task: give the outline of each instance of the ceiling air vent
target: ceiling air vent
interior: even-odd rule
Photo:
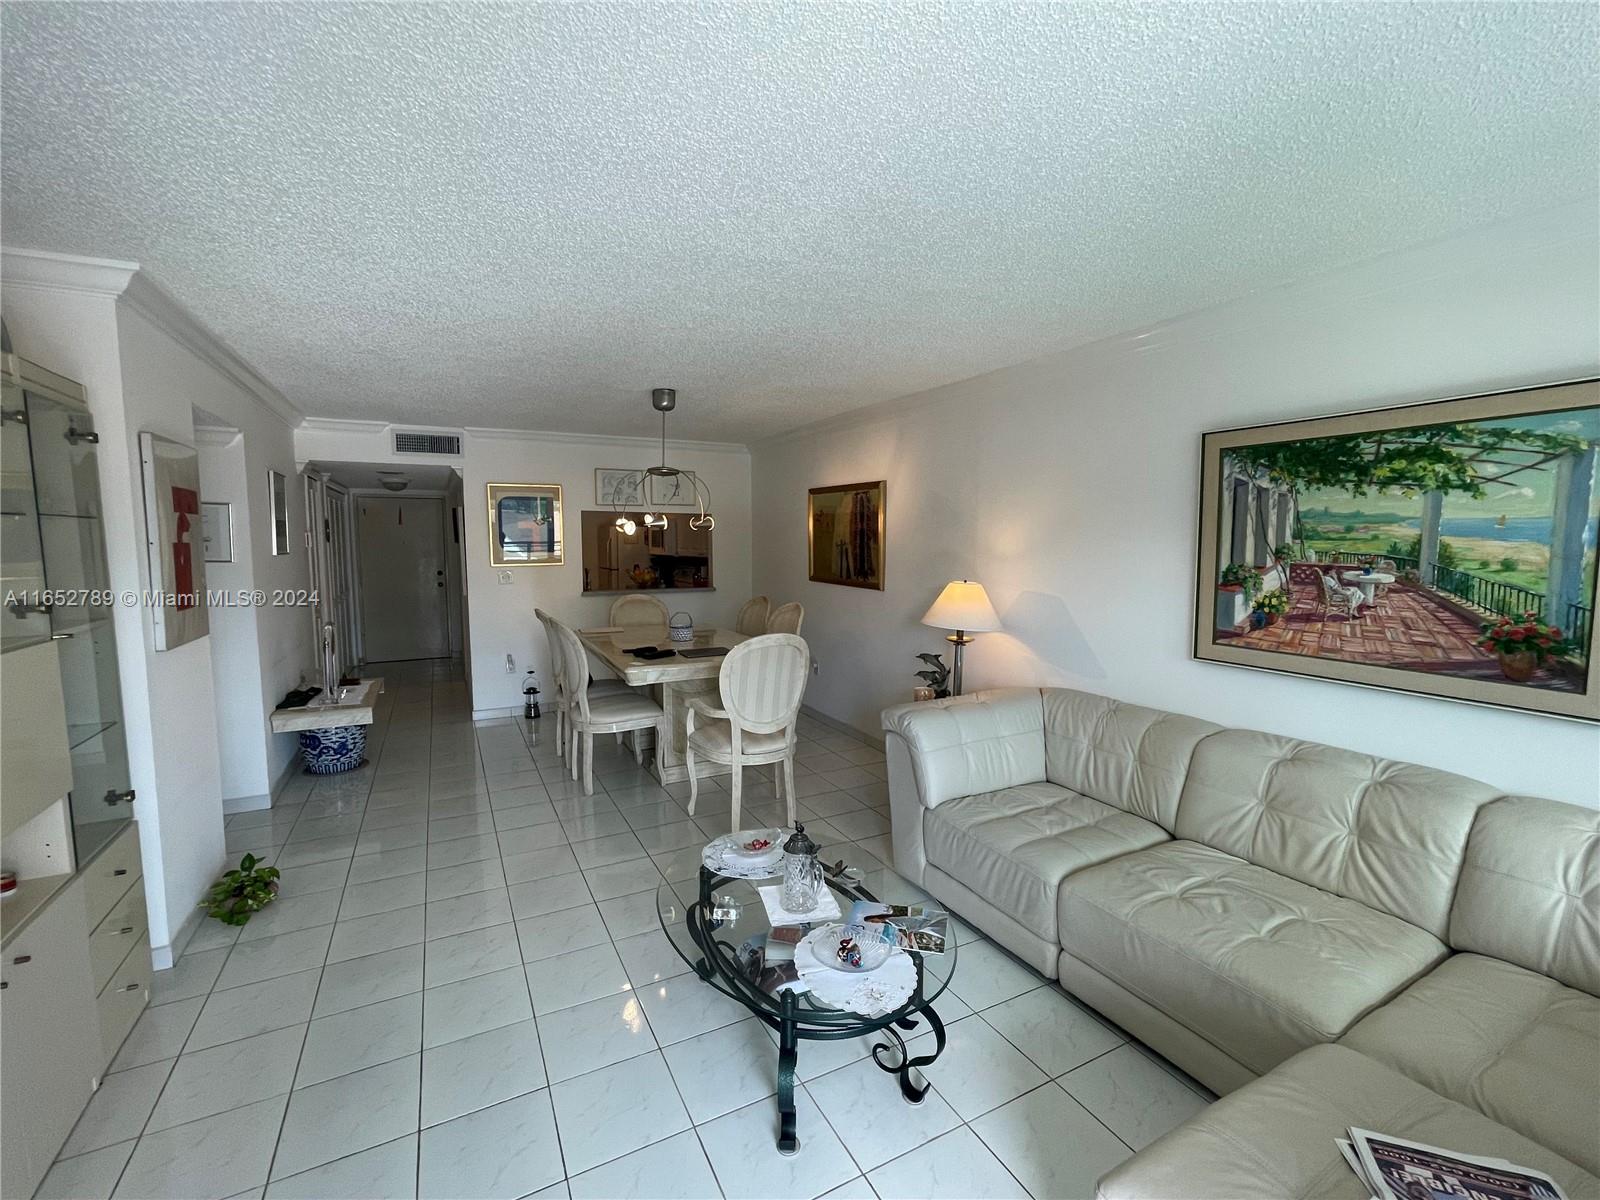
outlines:
[[[462,435],[451,433],[394,430],[393,435],[393,451],[397,454],[415,454],[460,456]]]

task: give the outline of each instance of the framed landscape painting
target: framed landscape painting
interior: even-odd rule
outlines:
[[[884,586],[884,543],[885,481],[880,481],[813,488],[808,493],[808,539],[809,577],[810,581],[881,590]]]
[[[1600,381],[1588,380],[1354,414],[1207,433],[1203,439],[1194,654],[1196,658],[1600,722],[1600,664],[1596,657],[1596,530],[1600,520]]]

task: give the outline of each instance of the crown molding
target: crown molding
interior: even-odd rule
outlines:
[[[168,293],[141,271],[134,275],[122,297],[123,302],[246,391],[293,429],[304,420],[304,414],[248,363],[206,327],[192,316]]]
[[[360,433],[381,434],[391,428],[391,422],[376,420],[347,419],[316,417],[304,417],[298,428],[307,432],[348,433]]]
[[[149,277],[137,262],[96,258],[10,247],[0,250],[0,273],[8,285],[103,297],[124,304],[234,382],[292,428],[301,423],[305,416],[256,370]]]
[[[208,426],[196,425],[194,431],[197,445],[224,447],[232,444],[240,435],[241,430],[228,426]]]
[[[514,429],[486,427],[465,427],[466,436],[494,440],[513,440],[615,446],[621,448],[647,447],[658,451],[662,443],[660,437],[577,433],[561,431]],[[687,440],[668,437],[666,444],[669,449],[715,453],[749,454],[749,446],[739,443]]]
[[[137,262],[77,256],[23,248],[5,247],[0,250],[0,272],[7,284],[35,287],[39,289],[101,296],[114,299],[122,295],[140,268]]]

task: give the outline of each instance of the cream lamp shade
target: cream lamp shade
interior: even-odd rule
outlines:
[[[982,584],[967,579],[949,582],[923,617],[921,623],[936,628],[972,632],[999,631],[1003,626]]]

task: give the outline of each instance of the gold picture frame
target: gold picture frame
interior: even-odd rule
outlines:
[[[562,490],[560,485],[525,483],[491,483],[486,484],[486,499],[490,563],[495,567],[562,565],[564,561]]]
[[[1193,655],[1198,659],[1580,720],[1600,721],[1600,655],[1597,651],[1595,530],[1600,496],[1600,380],[1585,380],[1203,434]]]
[[[808,578],[813,582],[876,590],[884,590],[885,548],[886,480],[810,488],[808,492]]]

